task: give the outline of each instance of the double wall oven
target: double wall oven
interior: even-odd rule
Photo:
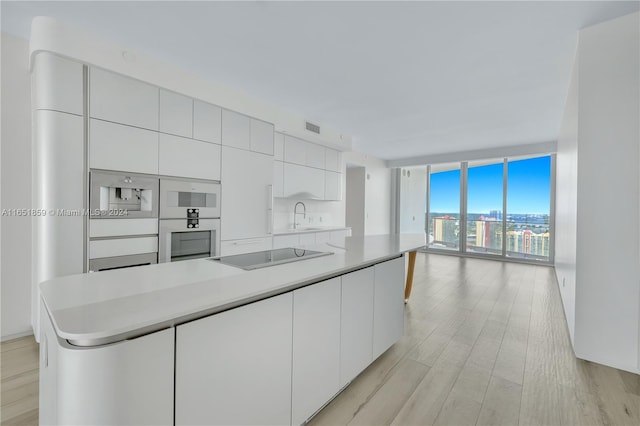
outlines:
[[[168,262],[217,256],[220,251],[220,204],[221,188],[219,183],[214,182],[189,179],[167,178],[160,178],[159,241],[158,262]]]

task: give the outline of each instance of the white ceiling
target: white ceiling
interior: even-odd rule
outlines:
[[[557,139],[568,88],[578,29],[638,10],[639,1],[469,2],[250,2],[1,2],[2,30],[28,39],[31,18],[44,14],[113,41],[132,50],[138,50],[271,103],[306,115],[309,119],[353,135],[354,149],[386,159],[391,159],[550,141]]]

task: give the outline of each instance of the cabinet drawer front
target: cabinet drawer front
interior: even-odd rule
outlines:
[[[301,140],[290,136],[284,135],[284,161],[301,165],[306,165],[307,147],[307,142]]]
[[[273,237],[273,248],[276,249],[281,248],[296,247],[300,246],[299,235],[279,235]]]
[[[311,143],[307,143],[306,165],[315,168],[325,169],[325,148],[321,146]]]
[[[125,171],[150,174],[158,174],[158,133],[129,126],[91,119],[90,124],[90,158],[89,162],[90,168]]]
[[[162,132],[187,137],[193,137],[193,99],[186,96],[165,90],[160,89],[159,130]]]
[[[220,107],[197,100],[194,101],[193,136],[194,139],[220,144],[221,142],[221,130],[222,110]]]
[[[220,180],[220,169],[221,153],[219,145],[164,134],[160,134],[159,141],[159,174],[164,175],[182,177],[188,177],[212,180]]]
[[[123,238],[107,240],[100,240],[90,241],[89,254],[90,259],[96,259],[106,257],[122,256],[134,254],[152,253],[158,251],[158,237],[141,237],[139,238]]]
[[[118,74],[96,68],[91,68],[90,83],[90,116],[106,120],[153,130],[158,130],[159,116],[159,88]]]
[[[90,234],[90,238],[133,235],[150,235],[158,233],[158,220],[155,218],[150,218],[148,219],[91,219],[89,222]]]
[[[247,239],[223,241],[221,243],[221,255],[225,256],[248,253],[267,250],[271,249],[272,244],[270,236],[265,238]]]

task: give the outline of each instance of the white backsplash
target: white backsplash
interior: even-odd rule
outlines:
[[[338,201],[300,200],[296,199],[274,198],[274,231],[281,231],[293,228],[294,212],[295,205],[298,201],[303,202],[306,207],[306,218],[301,214],[297,214],[297,221],[300,227],[318,227],[345,226],[344,205],[344,201]],[[303,212],[302,206],[298,206],[298,213]]]

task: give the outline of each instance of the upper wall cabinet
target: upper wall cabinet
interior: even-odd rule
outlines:
[[[160,89],[159,122],[159,128],[160,132],[191,138],[193,135],[193,100],[186,96],[166,90]]]
[[[222,110],[222,145],[249,150],[251,143],[251,119],[247,116],[228,110]]]
[[[35,55],[34,76],[34,85],[35,89],[34,98],[34,109],[44,109],[70,113],[79,115],[83,115],[83,65],[79,63],[45,52]]]
[[[280,161],[284,161],[284,134],[276,132],[274,134],[274,159]]]
[[[96,68],[91,68],[90,81],[90,117],[158,131],[159,125],[159,88],[146,83],[117,74]]]
[[[311,143],[308,143],[306,146],[307,150],[306,161],[307,166],[321,169],[325,169],[325,147]]]
[[[197,100],[194,100],[193,109],[193,138],[204,141],[220,144],[221,142],[221,130],[222,110],[220,107]]]
[[[250,149],[253,151],[269,155],[274,155],[274,125],[263,121],[251,118],[250,121]]]
[[[89,162],[90,168],[125,171],[139,173],[158,174],[158,133],[147,130],[94,119],[91,119],[89,125]]]
[[[221,154],[221,149],[220,145],[174,136],[163,134],[159,134],[159,174],[180,177],[188,177],[200,179],[216,180],[220,180]]]
[[[284,137],[284,161],[291,163],[302,165],[306,165],[307,151],[307,147],[308,143],[297,138],[286,135]]]
[[[325,168],[330,171],[337,172],[342,172],[341,156],[340,152],[332,149],[326,148],[325,151]]]

